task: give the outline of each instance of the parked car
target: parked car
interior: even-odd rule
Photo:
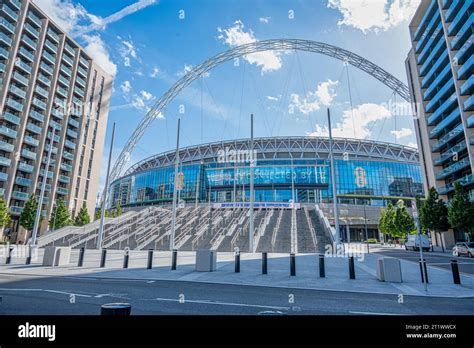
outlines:
[[[458,242],[460,243],[456,243],[452,250],[453,250],[453,256],[459,256],[466,255],[470,257],[474,257],[474,242]]]
[[[421,248],[425,251],[429,251],[431,247],[429,238],[425,235],[411,234],[407,236],[407,239],[405,243],[405,249],[408,250],[418,251],[421,244]],[[420,239],[421,237],[421,241],[420,243]]]

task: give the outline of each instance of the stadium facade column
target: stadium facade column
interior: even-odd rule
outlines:
[[[340,239],[339,218],[339,214],[337,198],[337,193],[336,180],[334,160],[333,147],[333,140],[332,136],[331,119],[330,110],[328,107],[327,112],[328,119],[329,139],[329,153],[330,157],[331,175],[333,202],[334,209],[335,229],[336,234],[335,239],[336,246],[340,244]]]

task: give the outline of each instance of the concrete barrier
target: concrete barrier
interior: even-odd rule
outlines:
[[[45,248],[43,259],[43,266],[62,266],[70,264],[71,251],[71,247],[59,247],[49,246]]]
[[[212,272],[216,270],[217,258],[217,252],[213,250],[198,250],[196,253],[196,257],[195,270],[201,272]]]
[[[403,282],[402,277],[400,260],[393,258],[381,258],[377,260],[377,278],[382,281],[389,282],[394,282],[399,283]]]

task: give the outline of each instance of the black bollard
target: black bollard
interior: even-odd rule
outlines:
[[[148,258],[147,265],[147,269],[152,269],[153,255],[153,249],[150,249],[148,252]]]
[[[324,254],[320,254],[319,257],[319,273],[321,278],[324,278],[325,276],[325,263]]]
[[[175,249],[173,249],[172,254],[172,261],[171,270],[176,270],[177,264],[177,250]]]
[[[349,258],[349,271],[350,279],[355,279],[355,271],[354,262],[354,258],[355,257],[351,256]]]
[[[32,260],[32,246],[30,245],[28,245],[28,256],[27,256],[25,264],[28,265],[30,265]]]
[[[262,255],[262,274],[267,274],[267,252],[263,252]]]
[[[129,251],[127,250],[126,249],[124,257],[123,268],[128,268],[129,260]]]
[[[235,255],[235,273],[240,273],[240,252],[236,252]]]
[[[129,316],[131,313],[131,305],[127,303],[111,303],[109,304],[105,304],[101,306],[101,315],[122,316]]]
[[[421,276],[421,280],[423,284],[424,283],[426,278],[426,283],[429,283],[428,277],[427,268],[426,260],[423,260],[423,266],[420,258],[419,260],[419,264]]]
[[[13,247],[9,247],[8,250],[8,254],[6,260],[6,264],[11,264],[11,258],[12,252],[14,248]]]
[[[105,267],[106,259],[107,249],[103,248],[101,253],[100,268],[104,268]]]
[[[86,248],[82,247],[79,252],[78,267],[82,267],[83,266],[83,262],[84,258],[85,249]]]
[[[453,277],[453,280],[454,284],[461,284],[461,282],[459,270],[458,264],[457,260],[451,260],[451,265]]]
[[[296,268],[295,255],[294,253],[290,253],[290,275],[292,276],[296,276]]]

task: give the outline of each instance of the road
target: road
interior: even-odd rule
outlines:
[[[474,312],[474,302],[472,298],[466,299],[432,298],[405,295],[401,304],[397,295],[388,295],[312,290],[307,290],[235,285],[215,284],[175,281],[116,280],[93,278],[57,277],[28,277],[13,275],[0,275],[0,295],[3,299],[0,305],[0,315],[94,315],[99,314],[102,304],[114,302],[129,302],[132,306],[132,314],[143,315],[243,315],[263,315],[267,314],[288,315],[356,315],[373,314],[400,315],[439,315],[447,314],[470,315]]]
[[[458,261],[459,265],[459,269],[461,273],[469,274],[474,276],[474,258],[472,259],[465,256],[461,257],[456,257],[452,256],[451,251],[448,251],[444,254],[428,252],[423,252],[424,257],[427,261],[427,264],[430,265],[446,269],[451,270],[450,262],[454,259]],[[409,261],[418,262],[419,258],[419,251],[408,251],[402,248],[380,248],[382,249],[377,249],[376,253],[386,256],[394,257],[405,260]]]

